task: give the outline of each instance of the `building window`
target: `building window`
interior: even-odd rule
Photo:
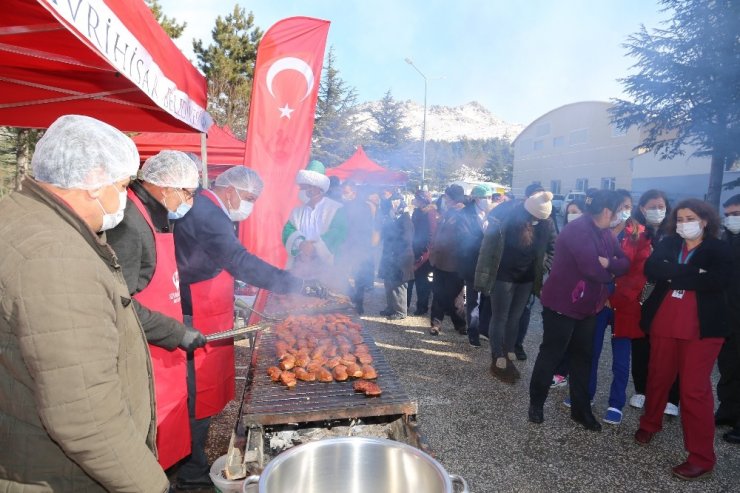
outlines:
[[[586,143],[588,139],[588,129],[582,129],[576,130],[571,132],[570,135],[569,142],[571,146]]]
[[[588,179],[586,178],[580,178],[576,180],[576,191],[579,191],[586,192],[588,188]]]
[[[556,148],[564,147],[566,144],[566,140],[564,136],[553,137],[553,147]]]
[[[544,124],[540,124],[535,127],[535,136],[537,137],[541,137],[549,134],[550,132],[550,124],[548,123],[542,123]]]
[[[550,191],[554,194],[561,194],[561,180],[551,180],[550,189]]]
[[[601,179],[601,189],[608,190],[615,190],[616,188],[616,181],[615,177],[607,177]]]
[[[544,140],[540,139],[541,140],[535,140],[533,143],[533,148],[535,151],[538,150],[542,150],[544,147]]]

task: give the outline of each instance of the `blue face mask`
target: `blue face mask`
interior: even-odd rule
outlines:
[[[179,205],[175,211],[168,211],[168,218],[171,220],[177,220],[183,218],[190,210],[192,206],[184,202]]]
[[[192,206],[185,201],[176,189],[176,192],[181,201],[180,205],[179,205],[175,211],[168,211],[168,219],[173,220],[177,220],[183,218],[190,210]],[[166,198],[165,200],[165,208],[166,206]]]

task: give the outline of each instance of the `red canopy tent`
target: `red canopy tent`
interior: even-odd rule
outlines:
[[[223,171],[232,165],[243,164],[245,143],[234,136],[227,127],[223,128],[214,125],[209,128],[207,135],[208,178],[212,180]],[[139,152],[141,161],[144,161],[164,149],[172,149],[197,154],[201,153],[201,144],[199,136],[195,134],[146,132],[137,135],[133,139]]]
[[[346,161],[338,166],[327,170],[326,173],[329,176],[337,176],[341,181],[350,180],[362,185],[400,185],[406,183],[408,179],[407,175],[401,172],[389,170],[372,161],[366,154],[360,145],[355,154]]]
[[[158,24],[144,2],[127,0],[87,0],[67,1],[45,0],[3,0],[0,21],[0,124],[19,127],[46,128],[59,116],[74,113],[94,117],[125,131],[205,132],[212,123],[206,109],[207,81],[184,56]]]

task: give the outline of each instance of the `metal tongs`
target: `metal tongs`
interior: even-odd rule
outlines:
[[[240,335],[261,330],[265,328],[265,324],[263,323],[256,324],[239,327],[234,328],[226,331],[218,332],[206,335],[205,337],[208,342],[231,338]]]

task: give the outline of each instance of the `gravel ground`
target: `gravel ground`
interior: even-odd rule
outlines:
[[[418,421],[434,455],[449,472],[464,476],[472,493],[565,491],[572,492],[632,491],[650,492],[675,491],[735,491],[740,480],[740,449],[721,440],[721,428],[714,441],[719,462],[711,478],[692,483],[672,478],[670,468],[686,459],[679,419],[666,419],[663,431],[646,447],[639,446],[633,440],[640,412],[627,406],[621,426],[605,425],[601,434],[587,431],[569,419],[569,410],[562,405],[568,388],[553,389],[545,406],[545,421],[541,426],[527,422],[528,384],[542,332],[539,304],[535,305],[525,347],[529,360],[517,363],[523,378],[512,387],[497,381],[487,373],[491,360],[487,341],[481,348],[470,347],[466,337],[455,333],[446,319],[440,336],[428,335],[428,317],[409,317],[405,320],[390,322],[376,313],[385,307],[382,285],[376,284],[374,291],[368,294],[364,322],[400,379],[408,394],[419,406]],[[237,402],[232,402],[213,422],[207,453],[212,460],[225,453],[237,413]],[[606,410],[610,380],[611,351],[606,346],[601,358],[599,390],[594,403],[594,413],[599,419]],[[237,366],[246,365],[245,340],[237,342]],[[237,386],[237,396],[243,383],[240,379]],[[244,374],[238,367],[237,375]]]

